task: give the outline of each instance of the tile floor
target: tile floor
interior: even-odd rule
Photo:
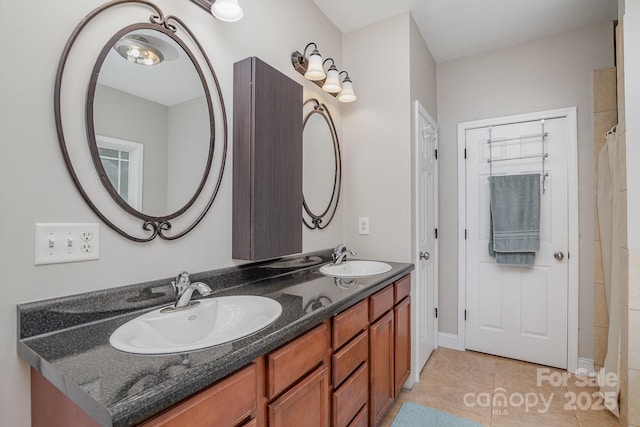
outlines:
[[[403,402],[414,402],[476,421],[485,426],[523,427],[527,426],[598,427],[618,426],[618,419],[602,407],[601,401],[597,397],[597,388],[593,379],[569,375],[565,371],[510,359],[468,351],[459,351],[441,348],[432,354],[421,374],[421,380],[410,390],[403,389],[383,420],[380,426],[389,427]]]

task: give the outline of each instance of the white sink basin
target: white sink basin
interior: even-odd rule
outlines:
[[[279,317],[282,311],[281,304],[272,299],[258,296],[229,296],[199,300],[197,305],[189,308],[175,311],[166,311],[166,307],[147,313],[129,321],[114,331],[110,338],[111,345],[117,349],[127,352],[143,354],[159,354],[191,351],[229,342],[251,334],[269,325]]]
[[[321,267],[320,272],[326,275],[337,277],[358,277],[369,276],[384,273],[391,270],[391,266],[383,262],[363,260],[348,260],[336,265],[328,264]]]

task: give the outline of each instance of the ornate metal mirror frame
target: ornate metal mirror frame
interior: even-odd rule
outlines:
[[[54,107],[56,126],[59,144],[68,170],[75,185],[85,201],[98,216],[111,228],[124,237],[137,242],[147,242],[159,237],[165,240],[174,240],[187,234],[201,221],[213,204],[221,184],[227,153],[227,125],[226,112],[219,82],[210,61],[196,37],[180,19],[171,15],[165,16],[158,6],[146,0],[114,0],[95,9],[78,24],[66,44],[58,66],[55,84]],[[210,137],[206,166],[200,182],[194,194],[186,204],[172,213],[162,216],[153,216],[134,209],[117,192],[110,183],[98,154],[93,119],[93,103],[98,73],[106,55],[118,39],[133,30],[146,29],[155,30],[168,36],[180,46],[191,60],[202,83],[209,111]],[[79,175],[74,165],[65,134],[61,99],[63,95],[63,77],[68,60],[75,43],[87,25],[101,13],[118,6],[124,5],[144,6],[153,10],[148,23],[135,23],[118,30],[101,51],[93,69],[86,98],[85,111],[86,137],[97,174],[111,197],[126,214],[127,218],[121,218],[108,206],[109,214],[103,212],[105,202],[101,200],[102,210],[94,200],[98,198],[97,194],[90,195],[83,184],[86,179]],[[177,34],[181,30],[185,32],[202,61],[206,63],[206,68],[216,90],[215,106],[219,109],[221,128],[216,127],[214,106],[205,75],[194,54]],[[142,236],[137,236],[126,230],[125,224],[130,223],[132,218],[142,220]],[[216,181],[210,179],[213,160],[217,159],[218,172]],[[214,157],[216,146],[216,135],[221,131],[221,152]],[[187,222],[176,229],[175,234],[168,234],[173,227],[172,223],[181,219]],[[183,215],[191,209],[189,218]]]
[[[333,188],[331,197],[325,209],[320,213],[313,212],[308,205],[307,200],[307,196],[303,195],[303,206],[304,210],[303,217],[303,224],[310,229],[316,229],[321,230],[327,227],[330,223],[335,215],[339,201],[341,184],[341,155],[338,137],[333,119],[325,104],[321,103],[314,98],[305,101],[303,108],[313,107],[306,115],[303,124],[303,129],[313,115],[318,114],[324,119],[331,133],[334,156],[334,167]]]

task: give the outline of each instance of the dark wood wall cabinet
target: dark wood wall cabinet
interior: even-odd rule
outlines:
[[[379,424],[409,375],[411,362],[410,323],[410,276],[407,275],[279,348],[257,359],[252,363],[141,424],[140,427],[200,426],[233,427],[288,427],[292,426],[319,427],[373,427]],[[32,418],[34,427],[46,426],[99,425],[37,372],[32,370]]]
[[[302,252],[302,157],[303,103],[302,86],[256,57],[250,57],[234,64],[233,141],[233,192],[232,255],[234,259],[261,260]]]

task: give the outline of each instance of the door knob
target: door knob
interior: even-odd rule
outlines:
[[[554,253],[554,258],[559,261],[563,260],[564,258],[564,253],[560,251]]]
[[[420,259],[426,260],[425,261],[430,259],[430,254],[427,252],[420,252]]]

